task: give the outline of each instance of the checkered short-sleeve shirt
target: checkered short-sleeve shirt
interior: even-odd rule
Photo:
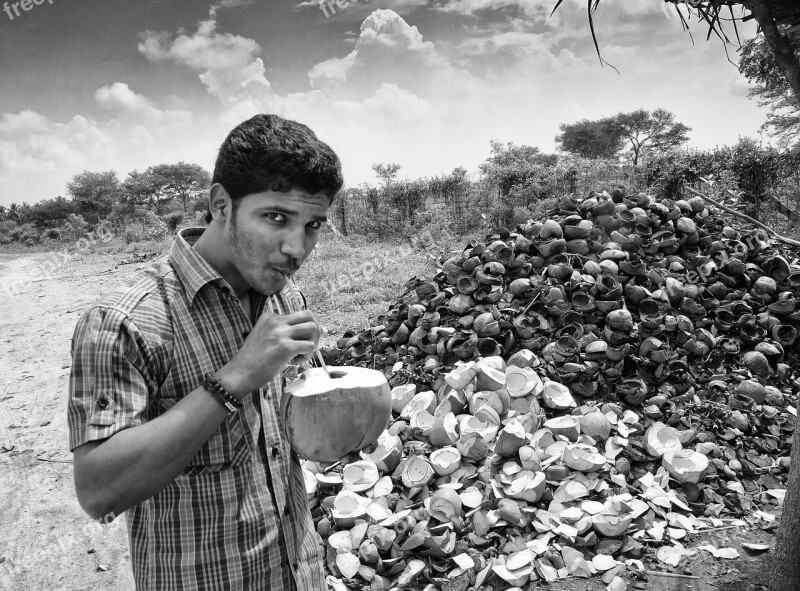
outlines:
[[[176,480],[155,496],[126,511],[134,577],[138,590],[325,590],[321,545],[311,520],[300,463],[285,439],[280,421],[281,378],[277,376],[270,384],[244,398],[244,408],[228,417]],[[235,355],[252,327],[231,287],[192,247],[204,229],[192,228],[180,232],[168,256],[154,263],[129,286],[104,298],[81,317],[73,336],[68,416],[71,450],[87,442],[105,439],[124,429],[138,426],[160,415],[200,385],[204,374],[222,367]],[[284,315],[303,308],[302,296],[291,282],[279,293],[270,297],[260,296],[251,301],[255,318],[265,310]]]

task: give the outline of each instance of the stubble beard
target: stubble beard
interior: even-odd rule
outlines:
[[[267,296],[270,296],[280,292],[288,281],[287,277],[271,269],[271,272],[277,276],[285,278],[281,281],[267,281],[264,275],[253,276],[245,269],[239,269],[240,273],[250,286],[254,290]],[[248,241],[242,239],[239,235],[238,227],[236,223],[236,212],[234,211],[231,220],[229,242],[238,260],[246,262],[249,258],[249,254],[243,245]]]

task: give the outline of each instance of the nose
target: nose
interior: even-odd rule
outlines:
[[[288,232],[285,236],[281,246],[281,253],[294,259],[302,259],[305,254],[305,233],[304,228],[300,228],[300,229]]]

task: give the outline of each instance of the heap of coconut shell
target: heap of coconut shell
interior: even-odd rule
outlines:
[[[595,192],[581,201],[566,196],[547,222],[530,222],[513,232],[502,230],[445,262],[432,280],[414,280],[395,306],[359,334],[345,334],[333,361],[340,365],[366,365],[384,370],[393,386],[393,420],[374,450],[359,461],[332,469],[306,462],[306,477],[334,586],[380,589],[461,580],[468,587],[517,588],[530,582],[599,575],[612,591],[625,590],[632,571],[642,571],[647,548],[659,548],[659,558],[671,565],[680,560],[686,535],[755,513],[769,491],[784,486],[798,385],[797,338],[800,325],[800,267],[761,231],[741,227],[711,211],[700,197],[676,202]]]

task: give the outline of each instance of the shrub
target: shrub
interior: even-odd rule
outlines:
[[[21,241],[27,246],[32,246],[39,243],[41,240],[41,234],[37,231],[27,231],[22,234]]]
[[[62,235],[62,231],[58,228],[50,228],[46,230],[42,233],[43,238],[57,240],[61,240]]]
[[[136,242],[141,242],[147,240],[147,233],[144,229],[137,225],[130,225],[125,228],[123,235],[123,240],[126,244],[130,244]]]
[[[163,217],[163,220],[169,230],[170,234],[175,234],[178,228],[183,221],[184,217],[184,212],[172,212]]]
[[[63,239],[72,241],[76,241],[87,233],[89,226],[83,216],[75,214],[70,214],[66,222],[60,228]]]

